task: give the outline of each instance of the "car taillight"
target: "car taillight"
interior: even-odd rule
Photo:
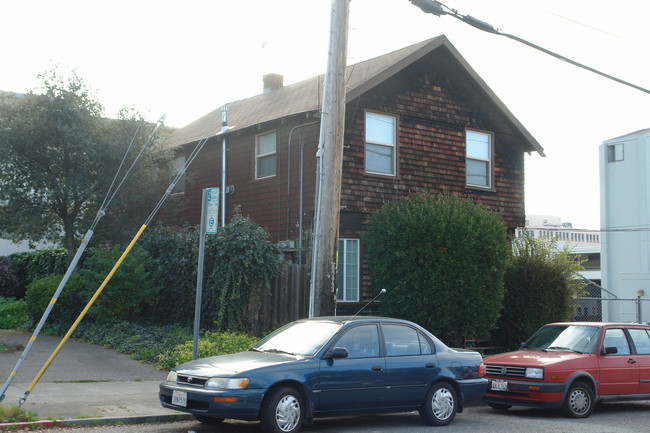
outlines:
[[[479,364],[479,370],[478,372],[479,376],[484,376],[485,374],[485,366],[483,362]]]

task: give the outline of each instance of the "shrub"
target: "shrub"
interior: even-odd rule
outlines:
[[[129,354],[132,358],[142,361],[155,363],[161,353],[167,353],[179,344],[191,338],[191,334],[184,329],[174,326],[148,326],[126,321],[114,322],[97,322],[88,320],[81,323],[73,335],[87,342],[100,345],[114,349],[120,352]]]
[[[0,296],[0,329],[20,329],[26,327],[29,322],[29,313],[28,315],[26,304],[24,300],[18,300],[14,298],[6,298]]]
[[[147,269],[150,265],[150,259],[146,251],[140,246],[136,244],[123,261],[92,306],[88,313],[90,317],[100,320],[126,320],[139,317],[146,303],[151,300],[150,290],[152,285]],[[86,259],[84,267],[78,273],[83,279],[86,290],[85,296],[89,301],[103,283],[123,253],[125,248],[119,245],[109,250],[93,249],[92,254]]]
[[[66,250],[62,248],[58,249],[49,248],[30,252],[25,252],[15,253],[9,256],[14,264],[19,283],[16,289],[15,297],[21,298],[25,295],[25,291],[27,287],[33,280],[50,275],[64,275],[69,264],[69,259]]]
[[[149,263],[148,270],[152,280],[151,295],[151,301],[145,305],[142,315],[148,318],[150,323],[162,325],[172,323],[188,325],[193,324],[196,285],[198,238],[198,233],[196,229],[188,229],[178,232],[163,228],[155,228],[141,236],[140,243],[152,259]]]
[[[277,247],[268,240],[268,233],[253,222],[250,218],[244,217],[236,210],[231,222],[219,230],[216,236],[207,236],[205,245],[203,293],[202,298],[201,325],[202,329],[213,329],[225,331],[249,331],[252,327],[254,312],[248,311],[252,295],[269,287],[274,278],[280,273],[281,267]],[[199,234],[196,228],[175,233],[161,228],[152,231],[143,237],[142,245],[154,260],[151,264],[150,270],[154,286],[152,292],[152,303],[145,307],[146,315],[158,324],[174,322],[190,325],[194,317],[196,288]]]
[[[227,332],[207,332],[199,339],[197,350],[198,354],[198,358],[202,358],[235,353],[247,350],[256,343],[257,339],[246,334]],[[156,363],[159,368],[164,369],[169,369],[186,362],[192,360],[193,341],[187,341],[175,347],[169,352],[160,354]]]
[[[24,286],[19,285],[20,280],[19,280],[15,263],[8,257],[4,256],[0,256],[0,296],[9,297],[17,297],[22,298],[24,295]]]
[[[65,332],[76,319],[86,303],[85,294],[85,288],[83,280],[78,274],[73,274],[67,282],[65,287],[54,305],[46,322],[46,329],[58,333]],[[41,278],[35,280],[29,285],[25,296],[26,308],[32,323],[38,323],[41,319],[60,283],[63,277],[62,275],[52,275]]]
[[[526,234],[512,242],[513,256],[505,274],[505,293],[504,304],[499,324],[498,335],[501,344],[510,349],[514,349],[543,325],[550,322],[570,320],[574,308],[574,296],[579,295],[585,284],[581,279],[577,278],[582,266],[578,258],[572,255],[569,245],[562,248],[558,247],[556,239],[538,239]]]
[[[509,250],[505,226],[498,215],[466,199],[445,195],[423,194],[411,195],[400,202],[389,203],[379,212],[371,216],[367,233],[364,238],[375,289],[387,288],[380,308],[381,314],[414,320],[450,344],[459,344],[463,336],[479,336],[487,334],[496,324],[503,297],[503,278]]]
[[[206,263],[203,302],[202,324],[209,326],[213,323],[217,331],[247,331],[253,328],[253,312],[248,310],[252,296],[257,292],[269,287],[274,278],[280,274],[281,266],[277,246],[268,240],[268,233],[262,228],[256,225],[250,218],[244,217],[237,210],[229,224],[218,231],[217,235],[210,238],[206,245]]]

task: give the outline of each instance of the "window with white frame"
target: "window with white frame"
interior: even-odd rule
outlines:
[[[369,112],[366,112],[365,121],[365,171],[369,173],[395,176],[396,172],[396,117],[392,116]]]
[[[276,174],[276,131],[267,133],[256,136],[255,159],[255,178],[260,179],[275,176]]]
[[[616,143],[618,144],[607,145],[607,158],[608,162],[616,162],[624,160],[624,143]]]
[[[185,164],[186,160],[185,155],[178,155],[172,160],[171,169],[171,182],[183,171]],[[185,174],[183,174],[178,180],[173,190],[172,189],[172,194],[181,194],[185,192]]]
[[[470,130],[466,130],[466,181],[467,185],[480,187],[491,188],[492,184],[492,169],[491,165],[492,153],[492,136],[488,133]]]
[[[339,238],[338,253],[337,286],[337,292],[336,297],[339,302],[359,302],[360,262],[359,239],[347,239]]]

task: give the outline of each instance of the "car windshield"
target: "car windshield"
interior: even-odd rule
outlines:
[[[571,325],[553,325],[546,326],[537,331],[521,348],[524,350],[539,350],[565,352],[590,353],[594,353],[599,328],[593,326]]]
[[[253,346],[251,350],[292,354],[294,355],[313,356],[341,327],[340,323],[307,321],[305,322],[292,322],[282,327],[265,337]]]

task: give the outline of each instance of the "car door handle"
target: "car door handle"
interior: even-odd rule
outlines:
[[[437,366],[433,363],[426,363],[425,366],[425,368],[434,368]]]
[[[380,366],[374,366],[370,368],[372,369],[370,370],[375,371],[383,371],[383,368]]]
[[[631,364],[634,364],[638,362],[634,359],[628,359],[628,361],[627,362]]]

